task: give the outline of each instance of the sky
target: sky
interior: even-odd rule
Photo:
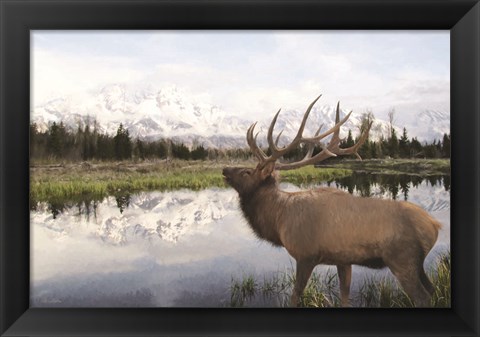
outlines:
[[[414,118],[417,113],[425,109],[435,109],[450,113],[450,31],[44,31],[31,32],[31,58],[32,108],[55,98],[94,92],[109,84],[121,84],[132,90],[147,86],[158,88],[175,85],[199,100],[220,106],[226,112],[240,116],[271,115],[281,107],[304,110],[315,97],[322,93],[322,104],[334,105],[339,100],[346,109],[359,112],[372,111],[376,117],[384,118],[390,110],[395,109],[397,119]]]

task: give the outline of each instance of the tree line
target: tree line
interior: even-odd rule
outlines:
[[[46,131],[41,132],[35,123],[30,123],[30,158],[34,160],[41,160],[45,159],[79,161],[99,160],[103,161],[124,160],[141,160],[175,158],[189,160],[198,160],[215,159],[221,156],[239,156],[236,150],[222,151],[215,149],[208,149],[201,145],[194,145],[191,149],[181,142],[176,142],[169,139],[161,139],[153,141],[149,141],[138,139],[132,139],[127,129],[121,123],[114,135],[99,132],[97,123],[93,121],[93,125],[87,123],[83,126],[79,126],[75,131],[67,128],[62,122],[58,123],[52,122]]]
[[[88,123],[73,130],[67,128],[63,123],[52,122],[46,131],[40,131],[35,123],[30,123],[30,158],[36,160],[48,159],[78,161],[99,160],[103,161],[122,160],[141,160],[175,158],[189,160],[217,160],[222,158],[239,159],[247,159],[252,156],[249,148],[242,148],[223,150],[211,148],[206,148],[202,145],[197,144],[190,148],[181,142],[176,142],[169,139],[162,139],[149,141],[131,137],[128,130],[121,123],[114,136],[98,132],[98,125],[95,120],[92,124]],[[450,134],[444,134],[442,140],[435,140],[430,143],[418,141],[416,137],[409,138],[407,129],[403,127],[403,133],[399,138],[392,122],[387,136],[382,135],[379,140],[372,140],[368,138],[358,152],[363,159],[384,158],[450,158],[450,149],[451,139]],[[305,146],[301,147],[284,156],[286,160],[297,160],[303,158],[307,151]],[[341,141],[341,148],[352,146],[358,140],[352,136],[352,132],[350,129],[346,138]],[[372,115],[365,114],[359,128],[362,132],[372,119]],[[314,154],[322,150],[318,147],[314,150]],[[267,154],[270,150],[264,149]]]
[[[403,132],[400,138],[397,137],[395,129],[391,129],[391,136],[388,138],[382,136],[379,140],[375,141],[368,139],[365,142],[360,148],[358,152],[361,157],[366,159],[377,158],[450,158],[451,137],[450,134],[444,134],[442,140],[434,140],[430,143],[424,142],[423,144],[415,137],[409,138],[406,128],[403,128]],[[358,139],[353,139],[350,130],[347,139],[341,142],[341,147],[348,147],[353,145]]]
[[[393,108],[388,114],[389,120],[387,135],[381,134],[378,140],[372,140],[369,136],[359,149],[358,154],[364,159],[404,158],[450,158],[451,144],[451,138],[450,134],[444,134],[441,140],[434,140],[431,142],[425,142],[421,143],[416,137],[409,138],[407,130],[404,126],[402,134],[399,138],[394,127],[395,111]],[[346,148],[350,147],[357,143],[359,137],[375,119],[374,115],[370,111],[362,115],[358,128],[359,136],[355,138],[352,135],[352,130],[349,130],[347,137],[340,142],[340,148]],[[308,149],[304,148],[295,156],[300,157],[306,153]],[[314,149],[314,154],[319,152],[322,148],[318,147]]]
[[[434,140],[430,143],[426,142],[422,143],[415,137],[409,138],[407,130],[404,126],[402,134],[399,138],[394,127],[395,114],[395,110],[391,109],[388,114],[389,122],[387,136],[381,134],[379,141],[372,141],[369,137],[360,148],[358,152],[361,157],[366,159],[375,158],[383,158],[387,157],[394,158],[450,158],[451,142],[451,138],[450,134],[444,134],[442,140]],[[367,112],[362,115],[361,122],[359,128],[361,134],[366,128],[375,118],[371,112]],[[347,138],[343,143],[344,147],[348,147],[354,144],[358,139],[352,140],[352,137],[350,129]]]

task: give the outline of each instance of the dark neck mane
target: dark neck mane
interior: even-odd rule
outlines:
[[[278,188],[277,182],[274,177],[269,177],[263,182],[255,192],[245,195],[240,195],[240,205],[243,213],[250,226],[258,237],[267,241],[276,246],[282,246],[278,231],[278,221],[283,207],[281,193]]]

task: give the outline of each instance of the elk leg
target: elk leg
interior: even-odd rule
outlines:
[[[434,293],[434,287],[428,277],[425,273],[423,268],[421,268],[419,272],[420,272],[420,278],[422,283],[425,288],[429,293],[432,296]]]
[[[293,292],[291,298],[291,307],[297,307],[299,303],[300,298],[305,288],[313,270],[316,264],[310,260],[298,260],[296,268],[296,278],[294,287]]]
[[[342,307],[349,307],[349,297],[351,281],[352,266],[350,265],[337,265],[337,269],[339,280],[340,285],[341,303]]]
[[[411,266],[402,268],[396,267],[390,267],[391,271],[396,277],[400,283],[402,287],[409,297],[413,300],[416,307],[427,307],[431,305],[431,296],[429,292],[423,284],[422,280],[421,273],[424,273],[423,266],[419,266],[421,267],[411,265]]]

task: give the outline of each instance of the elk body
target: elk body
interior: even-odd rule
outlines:
[[[282,148],[277,147],[278,137],[274,142],[272,134],[279,112],[275,116],[268,131],[267,138],[272,155],[268,156],[258,147],[253,133],[255,123],[247,130],[247,142],[259,161],[257,168],[224,168],[223,173],[226,182],[238,192],[241,210],[256,235],[276,246],[284,247],[296,261],[296,278],[291,300],[291,306],[297,306],[301,296],[315,266],[319,264],[336,265],[338,273],[342,306],[348,306],[352,268],[352,264],[375,268],[388,267],[417,307],[429,306],[434,289],[423,268],[425,258],[437,240],[440,224],[425,211],[412,203],[352,196],[348,193],[332,188],[324,188],[292,193],[279,190],[276,171],[295,168],[321,161],[331,156],[353,154],[358,155],[357,150],[365,141],[371,126],[370,122],[355,145],[346,149],[340,148],[339,130],[351,114],[339,121],[339,106],[337,105],[335,126],[320,135],[320,128],[313,138],[303,138],[303,131],[309,114],[318,97],[307,109],[298,132],[291,144]],[[308,147],[307,155],[301,161],[292,163],[277,163],[279,158],[300,145],[305,143]],[[323,151],[313,156],[313,145],[320,145]],[[332,134],[328,145],[320,141]]]

